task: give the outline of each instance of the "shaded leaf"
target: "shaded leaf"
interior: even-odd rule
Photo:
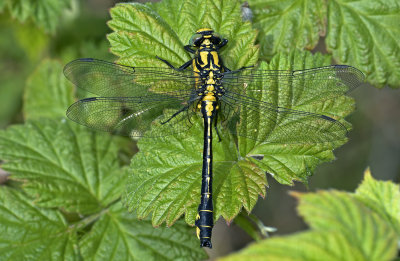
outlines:
[[[332,52],[335,60],[341,63],[350,64],[360,69],[367,75],[370,82],[375,85],[381,87],[387,84],[393,87],[399,87],[400,77],[400,36],[400,28],[398,25],[400,18],[400,6],[398,0],[376,1],[371,1],[331,0],[328,6],[328,23],[326,43],[328,50]]]
[[[121,170],[116,153],[124,146],[118,140],[108,135],[92,132],[81,126],[63,120],[59,121],[43,119],[39,121],[32,121],[22,125],[16,125],[0,132],[0,158],[6,162],[1,167],[12,174],[10,178],[23,181],[25,191],[37,198],[37,205],[45,207],[61,207],[69,212],[78,212],[83,214],[96,213],[118,198],[121,193],[121,187],[124,183],[125,172]]]
[[[52,60],[45,60],[40,63],[35,72],[28,79],[24,97],[24,117],[29,120],[42,118],[60,118],[65,117],[65,112],[69,105],[70,105],[74,102],[73,89],[72,85],[68,84],[66,79],[62,72],[63,67],[59,62]]]
[[[325,36],[326,18],[326,14],[327,10],[325,1],[289,0],[282,1],[264,0],[250,0],[249,3],[254,15],[254,27],[260,30],[259,38],[261,47],[261,56],[265,58],[269,59],[275,54],[280,51],[285,51],[287,52],[296,48],[312,50],[318,42],[320,36]]]
[[[80,242],[81,252],[85,260],[198,260],[206,258],[204,250],[198,247],[198,241],[193,235],[194,231],[182,222],[178,222],[171,228],[164,227],[158,228],[153,228],[149,220],[138,220],[134,214],[128,212],[118,203],[104,213],[94,225],[89,233],[84,236]]]
[[[24,22],[30,18],[41,28],[48,32],[55,32],[56,27],[60,20],[60,17],[64,9],[68,8],[72,0],[43,0],[39,1],[31,0],[4,0],[3,5],[7,4],[9,12],[10,12],[12,17],[19,20],[20,22]],[[0,5],[1,8],[1,2]]]
[[[3,8],[5,7],[6,3],[5,1],[7,0],[0,0],[0,12],[3,12]]]
[[[0,260],[79,260],[77,250],[77,238],[74,230],[70,228],[59,211],[48,209],[40,209],[32,204],[32,200],[27,197],[20,191],[3,186],[0,189]]]
[[[15,34],[15,37],[18,43],[24,51],[29,58],[29,60],[36,64],[44,55],[49,48],[50,36],[42,30],[38,28],[31,22],[25,22],[24,24],[14,23],[13,26]]]
[[[0,43],[0,82],[2,83],[0,89],[0,127],[4,127],[8,123],[14,119],[16,115],[20,110],[22,101],[22,96],[26,78],[32,69],[29,61],[21,48],[15,38],[14,26],[10,26],[10,21],[0,20],[0,34],[2,35]]]

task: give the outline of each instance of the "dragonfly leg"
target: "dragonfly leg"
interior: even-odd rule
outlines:
[[[218,112],[218,110],[215,116],[214,127],[214,128],[216,132],[218,138],[218,142],[221,142],[222,138],[221,140],[220,134],[217,127]]]
[[[194,54],[195,54],[196,51],[190,48],[192,47],[190,45],[186,45],[185,47],[184,45],[184,49],[188,52]]]
[[[231,70],[224,65],[222,65],[222,69],[223,68],[225,72],[231,72]]]
[[[234,71],[230,71],[230,73],[234,74],[232,73],[238,73],[245,69],[252,68],[255,66],[253,64],[252,66],[248,66],[242,67],[239,69]]]
[[[219,49],[226,45],[228,42],[228,40],[227,39],[223,39],[219,45],[216,47]]]
[[[180,71],[181,71],[187,68],[192,64],[192,60],[187,61],[187,62],[178,68],[176,68],[166,60],[161,58],[157,56],[155,57],[160,60],[166,64],[166,65],[175,70]]]
[[[163,125],[169,122],[170,121],[179,114],[184,111],[188,109],[190,107],[188,106],[184,106],[184,107],[180,109],[180,110],[176,112],[167,120],[163,122],[160,123]]]

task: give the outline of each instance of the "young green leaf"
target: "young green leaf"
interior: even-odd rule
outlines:
[[[259,38],[261,47],[261,56],[265,58],[269,59],[275,54],[280,51],[285,51],[287,52],[296,48],[312,50],[316,45],[320,37],[325,35],[326,19],[326,1],[286,0],[287,1],[262,0],[250,0],[249,3],[254,15],[254,27],[260,30]]]
[[[59,211],[50,209],[40,209],[33,204],[31,199],[24,195],[21,191],[3,186],[0,189],[0,260],[78,260],[77,245],[77,238],[74,230],[70,228]]]
[[[11,173],[11,178],[23,181],[25,191],[37,198],[36,205],[44,207],[61,207],[67,211],[88,214],[97,212],[119,198],[125,181],[125,173],[121,168],[117,156],[119,150],[125,146],[116,138],[103,134],[91,132],[85,127],[63,120],[57,121],[45,119],[38,121],[32,121],[22,125],[16,125],[4,131],[0,131],[0,158],[6,162],[1,167]]]
[[[72,85],[68,84],[66,79],[62,72],[63,67],[59,62],[51,60],[43,60],[37,68],[35,72],[28,79],[24,97],[24,110],[23,108],[25,119],[29,120],[43,118],[60,118],[65,117],[65,112],[69,105],[71,105],[74,101],[74,94],[73,96],[74,89]]]
[[[220,260],[279,260],[298,261],[321,260],[333,261],[338,260],[393,260],[397,253],[397,238],[395,232],[387,222],[356,199],[349,193],[334,191],[323,191],[316,193],[292,193],[300,199],[299,211],[311,228],[311,231],[304,232],[284,237],[274,237],[256,243],[237,253]]]
[[[44,0],[40,1],[24,0],[1,0],[4,1],[0,6],[7,4],[9,10],[13,18],[17,19],[21,22],[25,22],[29,17],[41,28],[48,32],[54,32],[62,14],[63,10],[69,7],[71,0]]]
[[[348,240],[350,244],[357,248],[364,256],[368,257],[367,260],[391,260],[396,255],[397,249],[397,237],[394,229],[382,218],[376,213],[369,209],[352,195],[348,193],[336,191],[322,191],[317,193],[295,194],[300,199],[298,210],[312,229],[329,233],[330,231],[342,233]]]
[[[343,234],[334,232],[327,233],[316,231],[311,231],[296,234],[291,236],[281,237],[275,237],[258,242],[253,244],[239,252],[217,260],[222,261],[241,261],[245,260],[258,261],[317,261],[322,260],[326,261],[349,260],[367,261],[372,259],[365,259],[364,255],[355,247],[350,244],[349,239],[344,236]]]
[[[392,225],[400,237],[400,186],[390,181],[378,181],[373,178],[369,169],[367,169],[364,174],[364,179],[360,186],[356,189],[355,197],[361,201],[369,208],[378,214],[382,218]]]
[[[146,6],[134,3],[130,4],[120,4],[111,9],[112,20],[108,24],[114,32],[107,36],[111,45],[111,52],[120,57],[119,62],[126,65],[135,66],[167,66],[155,57],[158,56],[169,61],[175,66],[180,66],[191,58],[182,46],[187,45],[192,34],[197,30],[204,27],[211,28],[231,42],[222,51],[226,58],[225,63],[228,68],[235,69],[256,64],[258,57],[258,48],[253,45],[256,35],[250,24],[241,22],[240,5],[238,1],[184,0],[167,0],[156,4]],[[176,10],[180,10],[179,16],[172,15]],[[167,11],[174,10],[174,12]]]
[[[377,86],[389,85],[393,87],[399,87],[400,77],[400,41],[398,36],[400,35],[400,28],[398,24],[400,20],[400,6],[397,0],[375,1],[364,0],[360,1],[338,0],[331,0],[328,6],[328,24],[326,41],[328,50],[332,52],[335,60],[341,63],[350,64],[358,68],[367,74],[370,82]]]
[[[96,222],[89,232],[79,242],[81,252],[84,260],[198,260],[206,258],[205,251],[198,247],[198,241],[193,234],[193,229],[188,227],[184,222],[178,222],[171,228],[163,227],[157,228],[153,228],[149,220],[138,220],[134,213],[128,213],[119,202],[105,212]]]

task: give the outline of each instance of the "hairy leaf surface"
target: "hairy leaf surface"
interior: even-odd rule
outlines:
[[[120,203],[116,203],[101,216],[96,222],[89,233],[88,233],[79,241],[82,255],[85,260],[183,260],[198,260],[206,258],[204,250],[198,247],[198,241],[193,233],[193,229],[189,228],[184,222],[178,222],[171,228],[165,227],[153,228],[150,220],[140,220],[132,213],[128,213]]]
[[[259,38],[261,47],[261,56],[269,59],[275,54],[280,51],[285,51],[287,52],[296,48],[312,50],[317,44],[320,36],[325,36],[326,18],[326,1],[290,0],[278,1],[268,0],[249,0],[250,7],[254,13],[254,26],[260,30]]]
[[[197,0],[193,1],[183,0],[167,0],[156,4],[145,6],[138,4],[120,4],[110,10],[112,19],[108,24],[114,32],[108,35],[112,52],[119,57],[119,62],[125,65],[136,66],[159,66],[163,67],[167,66],[155,57],[158,56],[167,60],[175,66],[179,66],[189,60],[190,56],[182,47],[188,44],[191,35],[201,28],[211,28],[231,42],[221,51],[227,59],[223,60],[229,68],[234,69],[255,64],[258,58],[258,48],[253,45],[256,35],[250,24],[241,22],[240,13],[240,3],[236,1],[209,0],[205,1]],[[180,16],[172,15],[173,11],[180,10]]]
[[[18,190],[2,186],[0,190],[0,260],[78,260],[77,245],[77,238],[74,230],[69,227],[61,213],[57,210],[49,209],[41,209],[34,205],[31,199]]]
[[[37,205],[47,207],[63,207],[66,211],[87,214],[99,211],[118,198],[121,192],[118,184],[123,184],[125,172],[121,170],[117,155],[118,151],[123,147],[117,138],[113,138],[109,135],[91,132],[84,127],[61,120],[57,121],[45,119],[38,121],[32,121],[22,125],[15,125],[4,131],[0,131],[0,158],[6,162],[1,167],[12,174],[11,178],[23,181],[25,190],[32,195],[37,198]]]
[[[337,62],[345,64],[350,64],[360,69],[368,76],[368,80],[373,84],[382,87],[389,84],[392,87],[400,87],[400,28],[398,25],[400,18],[400,6],[398,0],[370,1],[333,0],[329,1],[328,12],[328,23],[326,43],[328,50],[332,52],[333,56]]]

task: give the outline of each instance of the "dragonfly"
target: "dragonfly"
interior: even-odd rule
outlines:
[[[213,166],[212,147],[213,129],[221,141],[219,129],[250,139],[273,143],[296,144],[333,143],[346,137],[347,129],[334,115],[329,116],[291,107],[287,104],[312,103],[315,97],[322,97],[326,103],[332,102],[362,84],[364,76],[358,69],[345,65],[335,65],[303,70],[264,70],[254,67],[244,67],[237,70],[231,70],[225,66],[218,51],[229,42],[209,28],[203,28],[196,31],[184,49],[194,57],[176,69],[169,61],[156,57],[166,65],[162,67],[132,67],[90,58],[77,59],[67,64],[64,69],[65,77],[78,87],[97,96],[80,100],[71,105],[66,112],[68,119],[93,129],[131,137],[155,138],[187,132],[198,118],[203,118],[204,137],[202,173],[201,198],[195,223],[200,246],[212,248],[211,237],[214,224],[212,192]],[[290,103],[282,104],[281,97],[287,97]],[[269,128],[261,128],[260,122],[266,123]]]

